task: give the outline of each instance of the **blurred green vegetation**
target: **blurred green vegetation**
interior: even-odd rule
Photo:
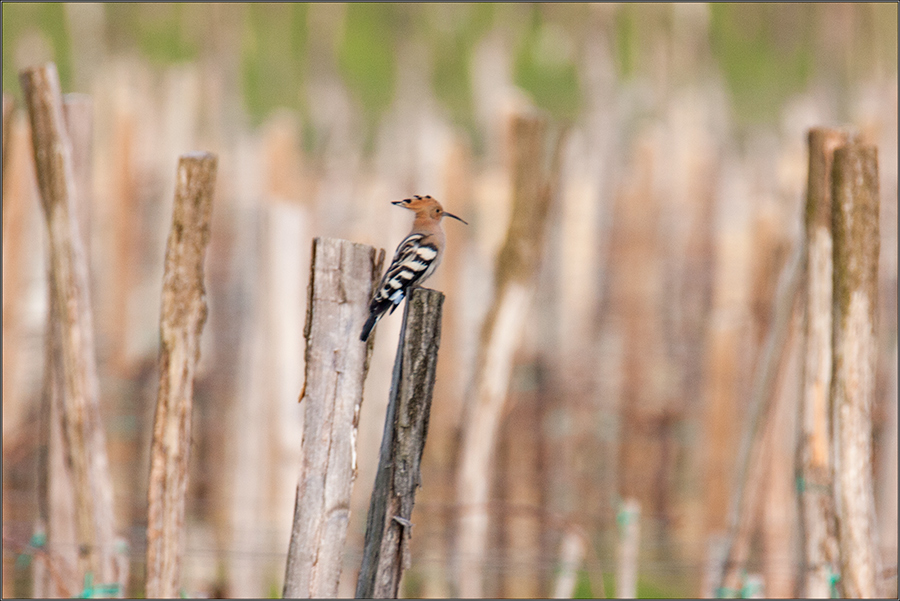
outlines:
[[[179,3],[167,3],[131,5],[123,3],[112,3],[104,5],[110,49],[114,51],[121,49],[127,51],[133,48],[154,64],[163,65],[193,60],[197,57],[200,48],[199,41],[192,30],[191,21],[196,17],[195,8]]]
[[[732,95],[736,114],[751,121],[762,120],[774,115],[787,97],[806,87],[812,72],[814,51],[812,41],[812,5],[796,4],[783,5],[767,4],[714,4],[710,6],[711,20],[711,44],[714,52],[719,58]]]
[[[573,121],[577,118],[582,103],[572,41],[562,25],[545,19],[539,5],[531,5],[530,20],[515,60],[514,69],[514,82],[529,94],[536,106],[543,108],[558,119]]]
[[[302,91],[307,75],[308,27],[307,23],[308,5],[300,3],[288,3],[272,5],[252,4],[248,6],[242,30],[241,55],[242,94],[247,108],[251,115],[258,119],[279,107],[293,108],[304,114],[306,107]]]
[[[653,60],[665,60],[653,51],[655,38],[672,39],[675,14],[672,5],[558,5],[353,3],[336,7],[335,31],[315,32],[329,44],[324,62],[310,47],[310,7],[306,4],[244,4],[235,8],[241,39],[231,39],[217,30],[212,5],[103,3],[105,37],[97,41],[107,53],[136,53],[159,65],[194,60],[225,44],[239,44],[241,93],[249,114],[257,124],[275,108],[283,106],[307,113],[305,89],[312,66],[336,69],[362,110],[368,125],[375,125],[394,100],[399,53],[424,48],[428,53],[433,93],[456,124],[474,134],[472,67],[478,43],[494,29],[512,44],[513,80],[537,105],[563,121],[577,119],[583,107],[582,49],[585,38],[598,35],[598,23],[609,40],[620,78],[627,79],[647,74]],[[897,71],[897,4],[891,3],[830,7],[817,4],[718,3],[709,5],[709,54],[697,60],[710,62],[722,75],[731,95],[739,124],[776,119],[786,98],[817,82],[838,87],[839,95],[872,73]],[[23,44],[29,49],[44,44],[56,62],[64,89],[70,89],[73,65],[66,7],[60,3],[4,3],[3,8],[3,88],[20,98],[16,69]]]
[[[69,34],[64,15],[64,7],[62,3],[13,3],[3,2],[0,6],[2,13],[2,79],[3,91],[14,94],[21,97],[17,71],[15,67],[17,50],[25,37],[40,33],[49,44],[64,90],[70,81],[72,65]]]
[[[407,6],[388,3],[351,3],[346,6],[344,30],[338,53],[340,70],[347,85],[355,95],[368,119],[373,120],[387,109],[392,100],[396,77],[396,49],[398,38],[406,33]]]

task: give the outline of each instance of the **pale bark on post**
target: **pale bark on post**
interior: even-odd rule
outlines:
[[[851,598],[880,596],[881,575],[872,476],[872,408],[875,391],[876,342],[874,321],[878,291],[879,217],[879,198],[877,150],[872,146],[848,145],[835,150],[832,177],[832,205],[834,246],[833,305],[833,367],[831,389],[834,437],[834,488],[841,564],[840,585],[844,595]]]
[[[625,499],[617,517],[619,524],[619,532],[617,566],[616,583],[616,598],[636,598],[637,591],[638,556],[640,532],[640,506],[636,499]]]
[[[72,485],[72,473],[66,461],[63,440],[62,385],[64,377],[61,362],[60,329],[60,311],[52,294],[48,303],[45,359],[41,414],[41,449],[38,479],[38,504],[39,524],[46,529],[47,545],[56,561],[68,569],[56,567],[57,575],[53,578],[53,570],[43,565],[47,560],[38,557],[35,562],[35,595],[42,597],[68,597],[77,593],[82,585],[74,569],[77,564],[77,542]],[[68,134],[73,148],[73,164],[77,194],[74,211],[80,218],[82,240],[86,238],[88,208],[90,191],[92,103],[89,96],[81,94],[66,94],[63,99],[63,111]],[[124,573],[121,577],[123,582],[128,579]],[[37,574],[39,566],[43,568],[41,574]]]
[[[735,590],[740,588],[738,568],[742,567],[738,557],[744,544],[743,538],[748,534],[748,523],[758,500],[758,486],[762,479],[751,478],[754,464],[760,460],[760,450],[764,443],[765,422],[771,411],[778,376],[783,366],[782,358],[791,329],[791,320],[803,270],[802,258],[805,254],[805,244],[802,240],[784,266],[780,275],[775,294],[772,319],[754,372],[745,429],[742,435],[735,471],[735,486],[731,496],[727,531],[724,546],[723,563],[720,567],[717,589]]]
[[[172,223],[166,248],[160,317],[159,385],[151,448],[151,460],[148,492],[146,597],[169,598],[179,596],[181,565],[184,541],[184,522],[191,440],[191,424],[194,382],[200,351],[200,338],[207,316],[204,277],[204,262],[209,242],[213,196],[218,159],[211,153],[190,153],[181,156],[178,164]]]
[[[363,557],[356,588],[356,598],[397,598],[401,579],[411,560],[409,548],[413,525],[410,521],[414,505],[416,489],[421,485],[420,463],[425,444],[435,380],[438,350],[440,345],[443,292],[417,287],[410,293],[404,311],[376,477],[368,513]]]
[[[573,598],[576,591],[579,570],[584,562],[585,552],[585,544],[584,537],[578,532],[570,528],[563,533],[560,549],[560,569],[554,587],[553,598]]]
[[[284,598],[310,598],[337,597],[349,517],[350,499],[357,469],[356,448],[359,415],[372,341],[367,344],[358,339],[368,314],[368,304],[379,275],[384,252],[377,253],[373,247],[332,238],[315,238],[313,244],[306,328],[306,378],[300,400],[305,402],[301,472],[297,489],[293,523],[286,566],[283,594]]]
[[[463,597],[483,597],[483,569],[488,530],[487,506],[492,475],[491,464],[513,364],[513,358],[533,296],[538,265],[544,246],[544,232],[552,196],[553,181],[558,171],[560,145],[557,141],[549,172],[545,155],[546,123],[540,116],[516,116],[512,117],[510,142],[512,182],[512,215],[505,242],[498,256],[495,269],[495,297],[483,326],[472,395],[465,409],[457,482],[457,505],[459,518],[457,534],[456,562],[458,594]]]
[[[808,139],[809,157],[805,226],[807,242],[805,300],[803,379],[799,424],[800,432],[798,455],[798,487],[804,555],[803,594],[809,598],[828,598],[832,595],[830,578],[838,573],[837,544],[831,474],[831,420],[829,405],[832,364],[832,289],[833,267],[832,258],[831,175],[834,149],[848,142],[848,134],[840,130],[817,128],[810,130]]]
[[[77,201],[71,144],[66,131],[58,76],[55,65],[51,64],[23,70],[20,77],[31,121],[36,171],[50,242],[50,288],[56,304],[60,307],[61,361],[63,372],[63,410],[67,461],[72,464],[78,540],[84,551],[80,556],[78,575],[92,574],[94,583],[123,585],[114,558],[115,531],[113,511],[113,493],[99,408],[99,394],[90,303],[88,267],[76,214]]]

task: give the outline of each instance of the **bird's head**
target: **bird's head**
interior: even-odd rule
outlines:
[[[428,195],[422,196],[417,195],[401,200],[392,202],[392,204],[414,211],[418,217],[423,216],[433,219],[439,220],[443,217],[450,217],[468,225],[464,220],[457,216],[444,210],[440,203],[432,197]]]

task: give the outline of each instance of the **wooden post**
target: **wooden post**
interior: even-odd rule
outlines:
[[[874,325],[877,295],[879,240],[879,199],[877,149],[871,146],[847,145],[835,150],[832,178],[834,257],[833,344],[834,360],[831,390],[835,438],[834,461],[834,485],[841,566],[840,583],[844,595],[850,598],[879,596],[880,565],[874,509],[874,495],[872,477],[872,408],[875,388],[876,342]]]
[[[151,461],[148,492],[146,597],[169,598],[179,596],[181,561],[183,553],[185,502],[191,439],[191,423],[194,381],[200,350],[200,338],[207,316],[204,280],[204,261],[210,236],[211,213],[218,158],[211,153],[190,153],[181,156],[178,164],[172,224],[166,248],[160,318],[159,385],[151,448]]]
[[[456,554],[458,575],[458,596],[483,597],[483,564],[488,531],[487,506],[492,475],[491,464],[513,364],[513,358],[532,300],[539,261],[544,247],[544,231],[558,168],[561,145],[558,139],[549,171],[545,165],[546,122],[540,116],[513,116],[510,138],[513,206],[506,240],[497,258],[495,270],[495,298],[483,325],[474,382],[474,393],[464,411],[457,484],[457,502],[459,517]]]
[[[62,431],[65,425],[61,412],[63,375],[61,361],[60,332],[61,314],[51,293],[48,302],[44,383],[41,395],[41,422],[38,472],[38,524],[46,530],[48,545],[57,561],[70,568],[61,572],[64,576],[53,578],[43,558],[35,560],[35,596],[49,597],[71,596],[80,591],[82,585],[73,569],[77,564],[77,542],[72,485],[72,474],[66,462]],[[66,94],[63,99],[63,111],[68,134],[72,144],[77,196],[74,211],[78,216],[82,239],[86,239],[90,181],[92,104],[89,96],[82,94]],[[39,566],[43,567],[41,575],[37,574]],[[122,575],[123,582],[128,578]]]
[[[13,118],[14,112],[14,104],[12,96],[3,91],[2,96],[2,147],[0,147],[2,166],[2,175],[5,181],[9,160],[9,152],[11,147]],[[2,207],[2,219],[0,222],[5,232],[6,213],[7,204],[4,199]]]
[[[640,532],[640,505],[636,499],[626,499],[619,511],[617,518],[619,529],[618,554],[616,581],[616,597],[621,598],[637,598],[637,569]]]
[[[805,302],[803,381],[799,425],[800,431],[797,462],[799,506],[802,524],[804,557],[803,595],[809,598],[829,598],[831,594],[830,576],[838,574],[837,542],[831,480],[831,419],[829,413],[829,396],[832,366],[832,258],[831,175],[834,149],[848,142],[848,134],[839,130],[817,128],[810,130],[808,138],[809,158],[805,227],[807,240]]]
[[[401,579],[410,562],[409,546],[412,528],[411,517],[417,488],[421,484],[420,464],[427,433],[440,339],[443,292],[417,287],[409,296],[404,311],[375,483],[368,512],[363,558],[356,589],[356,598],[397,598]]]
[[[728,529],[725,542],[724,562],[720,567],[718,588],[740,589],[736,550],[743,546],[738,544],[743,535],[748,534],[748,522],[758,499],[758,489],[763,477],[751,478],[755,461],[758,466],[766,428],[762,427],[770,414],[777,380],[783,364],[782,357],[791,330],[790,325],[803,267],[802,258],[805,254],[805,244],[802,239],[786,263],[780,275],[775,294],[772,320],[753,377],[746,427],[742,435],[735,471],[735,485],[730,502]]]
[[[88,94],[70,93],[63,96],[63,113],[72,148],[74,180],[78,200],[75,219],[78,222],[88,264],[90,264],[91,250],[91,222],[93,185],[92,180],[93,120],[93,102]]]
[[[99,388],[95,360],[87,262],[76,219],[76,195],[71,145],[66,131],[58,76],[55,65],[51,64],[22,70],[20,77],[30,117],[38,183],[50,240],[50,288],[60,312],[61,360],[64,376],[63,389],[66,453],[73,470],[78,541],[82,548],[79,564],[79,575],[91,574],[95,583],[122,585],[113,557],[114,537],[113,493],[99,409]]]
[[[585,552],[585,544],[584,537],[572,527],[563,533],[560,551],[560,570],[555,583],[553,598],[573,598],[576,591],[578,571],[584,562]]]
[[[287,560],[283,593],[284,598],[316,598],[337,596],[349,516],[350,498],[356,474],[356,443],[359,413],[371,346],[360,341],[359,334],[368,315],[367,307],[379,275],[384,252],[376,254],[374,247],[331,238],[314,238],[313,245],[306,328],[306,379],[300,401],[305,400],[302,464]]]

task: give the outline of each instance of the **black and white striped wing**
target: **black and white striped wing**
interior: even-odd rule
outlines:
[[[427,235],[420,233],[412,233],[401,242],[389,267],[370,305],[370,310],[386,310],[389,303],[392,312],[398,306],[405,296],[409,288],[426,279],[434,270],[437,265],[438,249],[435,245],[426,241]]]
[[[393,259],[369,305],[370,315],[364,326],[360,339],[366,341],[370,333],[378,321],[388,310],[392,313],[405,297],[409,289],[423,281],[433,273],[440,260],[439,248],[426,233],[412,233],[403,240],[398,247]]]

